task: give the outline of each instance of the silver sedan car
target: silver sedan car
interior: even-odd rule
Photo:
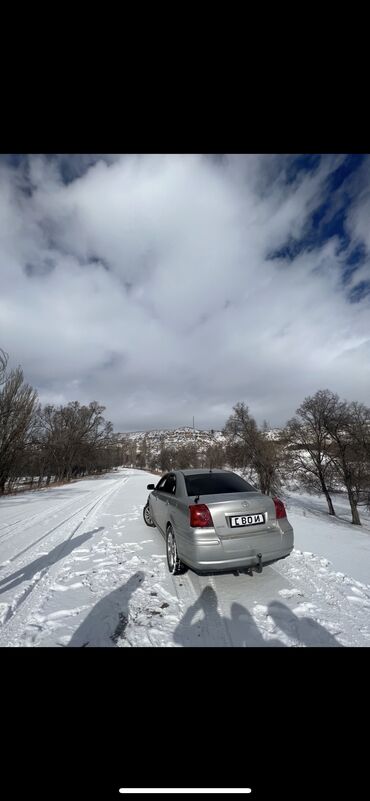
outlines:
[[[189,469],[169,472],[162,477],[157,485],[149,484],[146,489],[151,490],[143,511],[144,520],[148,526],[156,526],[166,539],[167,561],[171,574],[180,574],[188,567],[199,573],[244,570],[256,567],[258,572],[262,572],[262,565],[276,561],[289,555],[293,548],[293,529],[287,519],[285,507],[281,500],[263,494],[237,474],[227,470]]]

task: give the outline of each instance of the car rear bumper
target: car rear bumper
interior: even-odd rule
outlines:
[[[259,559],[256,554],[255,556],[241,557],[230,559],[231,558],[216,561],[215,559],[207,560],[201,559],[191,560],[187,557],[186,562],[187,566],[194,570],[196,572],[223,572],[252,567],[259,564]],[[261,560],[262,564],[270,563],[289,556],[293,549],[291,548],[284,552],[280,550],[272,553],[265,557],[263,555]]]
[[[222,539],[210,531],[208,540],[204,533],[200,534],[194,534],[192,538],[177,537],[177,543],[179,555],[182,561],[197,572],[216,571],[224,571],[250,567],[259,563],[259,554],[261,554],[261,560],[262,564],[273,562],[286,557],[292,552],[294,545],[293,529],[285,520],[284,531],[277,526],[273,532],[251,536]]]

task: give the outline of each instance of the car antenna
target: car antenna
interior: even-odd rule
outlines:
[[[197,503],[198,503],[200,496],[198,495],[194,498],[194,502]]]

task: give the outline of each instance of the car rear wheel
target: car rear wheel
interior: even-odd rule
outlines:
[[[176,541],[173,530],[171,525],[167,526],[166,538],[166,542],[167,562],[169,571],[173,575],[178,575],[184,573],[186,569],[186,566],[180,560],[178,555]]]
[[[149,504],[147,503],[144,508],[143,511],[143,517],[145,522],[147,526],[151,527],[155,527],[155,525],[151,517],[149,509]]]

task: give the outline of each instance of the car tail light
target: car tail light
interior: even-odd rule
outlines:
[[[276,515],[276,519],[280,519],[285,518],[287,517],[286,512],[286,510],[284,504],[281,500],[277,498],[273,498],[273,499],[275,506]]]
[[[206,527],[213,526],[213,522],[211,514],[208,508],[205,504],[195,504],[189,506],[190,512],[190,525],[193,527]]]

